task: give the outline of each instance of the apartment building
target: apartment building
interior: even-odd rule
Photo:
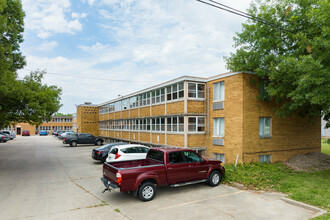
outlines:
[[[102,103],[97,106],[89,106],[98,109],[98,135],[105,138],[107,142],[124,141],[155,146],[177,146],[191,148],[204,155],[220,159],[225,162],[248,162],[252,161],[267,162],[283,161],[295,155],[314,151],[321,152],[321,140],[320,119],[303,118],[296,116],[283,119],[275,117],[274,109],[277,105],[271,101],[262,101],[257,98],[260,92],[263,92],[263,88],[258,88],[258,79],[254,74],[237,72],[239,73],[225,73],[208,78],[184,76],[149,88]],[[83,105],[77,108],[77,112],[87,110],[89,105]]]
[[[39,126],[33,125],[26,123],[12,123],[12,125],[5,129],[13,131],[18,135],[21,135],[22,131],[27,129],[30,133],[32,135],[36,134],[42,130],[47,130],[45,131],[51,132],[57,130],[72,130],[73,128],[73,120],[72,116],[52,116],[52,118],[50,122],[45,121],[41,124]]]

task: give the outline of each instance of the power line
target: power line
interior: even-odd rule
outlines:
[[[113,79],[99,78],[84,76],[79,76],[70,74],[66,74],[51,72],[46,72],[45,75],[49,74],[52,75],[56,75],[72,77],[77,78],[91,79],[96,80],[109,81],[126,82],[156,82],[154,81],[144,81],[128,80]],[[35,71],[36,70],[22,69],[23,70],[31,72]]]
[[[288,33],[296,34],[297,32],[281,27],[273,23],[268,21],[254,16],[249,14],[233,8],[226,5],[213,0],[208,0],[211,2],[215,4],[213,4],[200,0],[195,0],[197,1],[210,6],[226,11],[243,17],[259,22],[273,27],[283,31],[290,32]],[[312,37],[308,35],[307,34],[307,38],[312,39]],[[213,5],[216,4],[218,4],[217,5]],[[223,6],[223,7],[220,7],[221,6]]]

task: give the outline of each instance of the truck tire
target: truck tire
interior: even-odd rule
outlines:
[[[155,197],[156,193],[156,188],[154,184],[150,182],[145,182],[139,187],[138,194],[140,200],[146,202],[146,201],[150,201]]]
[[[77,142],[76,141],[72,141],[70,144],[70,146],[75,147],[77,146]]]
[[[219,171],[213,171],[210,175],[208,179],[208,184],[213,187],[219,185],[221,181],[222,176],[221,175]]]
[[[96,140],[96,145],[100,146],[102,143],[101,139],[100,141],[99,139],[97,142]]]

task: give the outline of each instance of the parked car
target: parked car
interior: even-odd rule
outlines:
[[[11,140],[11,135],[3,131],[0,131],[0,134],[5,136],[5,137],[7,141],[10,140]]]
[[[49,133],[45,130],[41,130],[43,131],[40,131],[39,135],[42,136],[43,135],[47,136],[48,134]]]
[[[74,135],[70,135],[64,138],[63,143],[64,144],[70,144],[70,146],[74,147],[78,145],[76,144],[89,144],[102,145],[104,141],[102,138],[93,136],[92,134],[86,133],[81,133]]]
[[[105,162],[108,156],[109,151],[114,147],[120,145],[125,145],[128,143],[119,142],[117,143],[113,143],[109,144],[93,149],[92,152],[91,157],[95,160],[100,160],[101,162]]]
[[[142,145],[126,144],[127,145],[122,145],[113,147],[110,151],[106,160],[106,162],[113,162],[122,161],[135,160],[146,159],[147,153],[149,149],[150,148]]]
[[[202,157],[192,150],[183,148],[165,147],[160,148],[153,148],[149,150],[146,159],[142,160],[103,163],[103,176],[101,180],[106,188],[104,191],[109,190],[124,192],[129,191],[138,196],[141,201],[150,201],[155,197],[157,188],[155,187],[167,185],[175,187],[204,182],[208,183],[211,186],[218,186],[222,178],[225,174],[225,169],[221,161],[214,159],[207,159]]]
[[[53,130],[52,132],[52,136],[53,135],[57,134],[57,130]]]
[[[70,135],[76,135],[77,133],[72,131],[69,131],[62,133],[58,135],[58,138],[62,140],[67,136]]]
[[[22,132],[22,136],[30,136],[30,132],[27,130],[23,130]]]
[[[2,134],[0,134],[0,142],[5,142],[9,140],[9,138]]]
[[[64,130],[57,130],[57,133],[56,131],[55,136],[57,136],[57,137],[61,134],[65,132]]]
[[[0,131],[0,133],[7,134],[8,135],[10,140],[14,140],[12,139],[16,138],[16,134],[14,132],[7,130],[3,130],[5,131]]]

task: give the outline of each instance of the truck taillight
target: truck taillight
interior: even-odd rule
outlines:
[[[122,181],[122,177],[121,173],[117,172],[116,175],[117,182],[119,185]]]
[[[120,156],[117,152],[115,155],[115,159],[118,159],[121,155]]]
[[[66,138],[63,140],[66,141]]]

